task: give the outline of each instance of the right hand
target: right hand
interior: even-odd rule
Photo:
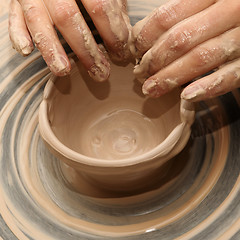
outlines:
[[[182,98],[193,102],[205,100],[219,96],[240,87],[240,0],[169,0],[168,2],[157,8],[148,16],[136,24],[133,28],[133,38],[139,57],[143,56],[140,63],[134,70],[136,77],[144,82],[143,87],[144,94],[156,98],[168,92],[177,87],[190,83],[184,89],[181,95]]]

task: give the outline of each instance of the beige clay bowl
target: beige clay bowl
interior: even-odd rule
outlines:
[[[147,185],[152,177],[158,174],[163,174],[163,168],[168,160],[172,158],[182,150],[188,141],[194,116],[193,106],[180,98],[180,88],[158,99],[153,99],[143,96],[140,83],[135,80],[132,72],[133,68],[131,64],[126,67],[111,65],[111,75],[109,81],[104,83],[95,83],[77,61],[69,77],[56,77],[52,76],[45,87],[44,94],[39,113],[39,125],[41,135],[51,151],[58,159],[63,161],[62,166],[69,167],[93,184],[105,189],[117,191],[132,191]]]

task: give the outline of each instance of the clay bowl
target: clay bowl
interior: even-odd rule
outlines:
[[[79,175],[89,182],[109,191],[133,191],[148,187],[156,176],[165,174],[167,167],[167,161],[172,158],[182,150],[188,141],[191,130],[191,125],[194,119],[194,111],[192,105],[180,99],[180,88],[158,99],[151,99],[143,95],[141,91],[141,84],[135,80],[132,71],[134,65],[122,66],[111,65],[111,75],[109,81],[104,83],[94,82],[80,64],[76,61],[70,76],[60,77],[52,76],[45,86],[44,94],[39,113],[39,125],[41,136],[51,151],[62,163],[63,171],[67,179],[71,179],[71,175]]]

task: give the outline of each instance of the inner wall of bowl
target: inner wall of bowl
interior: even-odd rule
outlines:
[[[54,133],[61,142],[71,149],[83,155],[96,158],[113,160],[137,156],[151,150],[162,142],[180,122],[179,110],[180,106],[179,99],[179,89],[159,99],[150,99],[144,96],[141,91],[141,84],[135,80],[132,72],[133,64],[126,67],[111,65],[111,76],[108,82],[102,83],[97,83],[92,80],[78,62],[76,66],[70,76],[56,79],[52,89],[51,88],[52,96],[48,101],[49,111],[49,119]]]

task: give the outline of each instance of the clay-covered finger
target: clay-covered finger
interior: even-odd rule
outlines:
[[[113,60],[122,61],[128,61],[131,56],[129,43],[130,41],[130,35],[131,27],[129,19],[126,13],[126,2],[123,0],[82,0],[83,3],[86,9],[94,23],[106,46]]]
[[[189,17],[205,9],[217,1],[215,0],[203,0],[199,1],[193,0],[171,0],[163,5],[157,8],[149,15],[142,20],[137,23],[133,28],[133,35],[135,46],[140,56],[152,47],[156,40],[165,32],[176,24]]]
[[[97,81],[103,81],[108,79],[109,75],[110,68],[109,64],[107,60],[95,41],[92,34],[81,13],[75,1],[73,0],[53,0],[51,1],[45,1],[45,4],[54,23],[74,52],[88,71],[91,77]]]
[[[9,36],[12,43],[13,48],[17,50],[18,52],[24,56],[28,55],[32,52],[34,48],[32,40],[27,28],[20,3],[16,0],[11,0],[10,4],[9,13]]]
[[[145,81],[143,85],[143,90],[144,94],[154,97],[158,97],[170,91],[174,88],[194,79],[215,69],[227,62],[231,61],[240,57],[240,27],[237,27],[215,38],[211,39],[196,47],[192,50],[186,54],[158,72]]]
[[[70,63],[66,54],[59,40],[55,30],[50,19],[42,0],[37,0],[33,1],[29,0],[19,0],[21,5],[28,28],[31,34],[33,40],[35,44],[41,53],[43,57],[50,69],[53,73],[60,76],[65,75],[70,71]]]
[[[151,49],[145,53],[140,63],[135,70],[136,77],[142,79],[146,78],[154,74],[195,47],[200,44],[225,32],[239,25],[240,23],[239,13],[240,5],[240,1],[236,0],[231,1],[231,4],[227,8],[228,0],[223,0],[218,2],[210,7],[178,24],[173,27],[159,38]]]
[[[181,95],[182,98],[193,102],[205,100],[219,96],[229,92],[235,89],[240,87],[240,59],[239,59],[225,65],[217,71],[213,73],[212,74],[200,79],[187,86],[183,91]]]

